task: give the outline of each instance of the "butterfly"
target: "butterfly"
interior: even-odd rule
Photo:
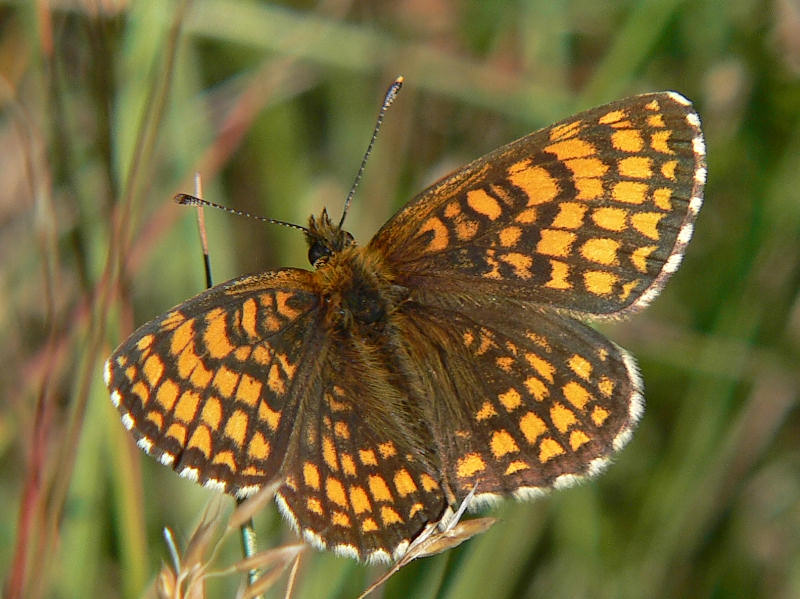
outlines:
[[[648,305],[680,263],[701,204],[706,172],[704,143],[699,119],[688,100],[673,91],[635,96],[582,112],[493,151],[432,184],[392,217],[365,246],[360,244],[325,212],[310,218],[306,232],[311,270],[283,268],[234,279],[209,289],[140,327],[112,353],[105,366],[105,379],[114,405],[140,448],[182,476],[243,499],[271,481],[281,481],[275,499],[286,519],[314,546],[366,561],[398,560],[421,531],[474,492],[473,506],[504,497],[529,498],[598,473],[628,440],[644,409],[642,384],[633,357],[582,321],[625,316]]]

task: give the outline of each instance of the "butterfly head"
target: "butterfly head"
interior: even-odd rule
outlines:
[[[308,252],[308,259],[312,266],[319,268],[325,264],[333,255],[340,252],[347,247],[355,245],[355,241],[352,235],[331,221],[326,209],[324,209],[318,218],[312,215],[309,219],[308,229],[306,233],[306,239],[309,247]]]

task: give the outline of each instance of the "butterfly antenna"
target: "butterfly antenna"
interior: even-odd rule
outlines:
[[[253,219],[266,223],[279,225],[303,231],[305,234],[309,234],[309,230],[305,227],[293,223],[251,214],[247,212],[234,209],[187,194],[180,193],[175,195],[173,199],[179,204],[184,205],[213,207],[228,213]]]
[[[378,114],[376,122],[371,139],[369,143],[354,181],[344,203],[342,215],[338,227],[340,230],[343,225],[351,202],[365,169],[366,163],[373,147],[380,129],[386,112],[395,99],[403,84],[404,80],[404,76],[398,76],[388,88]]]

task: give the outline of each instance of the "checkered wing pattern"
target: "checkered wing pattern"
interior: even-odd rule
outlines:
[[[428,357],[428,368],[418,373],[432,393],[432,422],[446,424],[436,430],[437,453],[442,456],[445,483],[459,500],[464,498],[477,484],[476,500],[491,500],[507,494],[523,498],[541,493],[550,488],[567,486],[582,477],[594,475],[604,468],[611,454],[625,445],[644,409],[641,384],[633,359],[623,350],[586,325],[552,311],[543,311],[515,303],[494,304],[490,306],[458,306],[448,310],[413,304],[406,309],[406,332],[411,350]]]
[[[123,425],[132,432],[141,448],[182,475],[210,487],[244,497],[277,476],[300,404],[303,382],[319,366],[313,358],[319,299],[310,289],[311,272],[288,269],[231,281],[208,290],[140,328],[112,354],[106,363],[105,377],[113,402],[121,413]]]
[[[432,185],[387,223],[370,243],[382,252],[411,287],[507,296],[590,315],[615,315],[644,306],[655,297],[668,276],[677,269],[702,200],[702,187],[705,180],[705,154],[698,118],[686,99],[672,91],[638,96],[580,113],[492,152]]]

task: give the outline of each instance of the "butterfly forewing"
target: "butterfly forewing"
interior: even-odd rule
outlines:
[[[178,472],[201,483],[234,494],[246,495],[276,476],[285,457],[282,450],[288,442],[308,371],[318,367],[312,357],[319,298],[311,291],[308,271],[288,269],[235,280],[208,290],[140,328],[113,353],[106,363],[106,381],[123,421],[145,451]]]
[[[504,295],[589,315],[613,315],[646,304],[654,297],[667,276],[677,268],[699,207],[705,174],[703,145],[699,122],[688,101],[671,91],[634,97],[581,113],[497,150],[435,183],[389,221],[370,243],[384,254],[410,286]]]

